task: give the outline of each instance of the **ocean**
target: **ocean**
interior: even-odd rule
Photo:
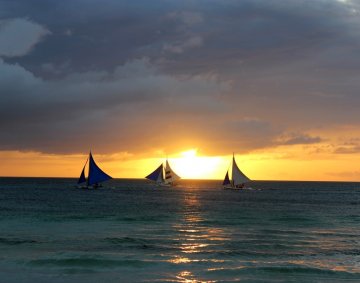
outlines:
[[[360,282],[360,183],[340,182],[297,182],[255,181],[252,185],[254,190],[240,191],[225,191],[220,189],[221,181],[197,181],[183,180],[177,188],[158,188],[144,180],[115,179],[107,183],[104,188],[96,190],[75,189],[76,179],[56,178],[0,178],[0,282],[9,283],[34,282],[76,283],[107,282],[331,282]]]

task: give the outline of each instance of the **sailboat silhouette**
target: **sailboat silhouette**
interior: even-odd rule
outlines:
[[[90,150],[89,156],[83,168],[78,181],[78,186],[82,188],[95,188],[100,187],[102,182],[103,182],[113,178],[107,174],[100,169],[93,158],[91,151]],[[86,180],[85,173],[85,169],[88,162],[89,162],[88,174],[88,178]]]
[[[227,171],[222,185],[224,189],[227,189],[238,190],[246,188],[247,183],[251,181],[239,168],[235,160],[234,154],[233,154],[231,170],[231,177],[229,173],[230,170]]]
[[[154,171],[152,173],[145,177],[145,178],[150,180],[153,181],[160,186],[172,186],[176,185],[176,181],[180,179],[182,177],[180,177],[174,172],[170,166],[168,159],[166,161],[165,169],[163,163]]]

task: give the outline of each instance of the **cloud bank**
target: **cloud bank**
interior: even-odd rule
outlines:
[[[357,47],[360,43],[360,7],[356,1],[264,1],[166,1],[91,1],[76,0],[60,4],[56,1],[29,0],[1,1],[0,20],[0,150],[32,150],[50,153],[75,153],[87,151],[90,147],[105,153],[124,151],[138,152],[160,150],[172,151],[184,147],[204,147],[211,155],[235,151],[242,152],[277,146],[309,145],[325,142],[327,138],[316,132],[322,129],[350,125],[359,129],[358,111],[360,104],[359,83],[360,62]],[[358,150],[356,146],[343,147],[339,144],[337,153]]]

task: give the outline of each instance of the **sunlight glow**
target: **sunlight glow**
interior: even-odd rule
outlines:
[[[348,139],[356,141],[360,134],[359,130],[353,126],[337,127],[335,136],[329,128],[311,134],[326,137],[323,142],[314,144],[285,145],[254,151],[250,153],[239,153],[234,156],[239,167],[251,180],[289,180],[340,181],[360,181],[359,161],[360,155],[356,142],[352,143],[344,143],[343,139],[339,141],[336,135],[340,134]],[[79,177],[88,153],[63,155],[59,154],[47,154],[38,152],[0,151],[0,176],[48,177]],[[203,156],[200,150],[189,146],[187,150],[180,150],[176,153],[169,154],[169,161],[172,168],[182,179],[216,179],[222,181],[230,165],[232,156],[231,151],[227,155]],[[163,150],[159,152],[154,151],[136,155],[128,152],[120,152],[112,154],[100,154],[95,152],[94,157],[100,168],[114,178],[143,178],[155,170],[160,164],[165,162],[166,156]]]
[[[169,158],[169,162],[176,173],[183,178],[190,179],[201,179],[212,178],[212,176],[217,176],[219,170],[223,171],[227,170],[224,168],[224,161],[222,157],[203,157],[197,155],[197,149],[191,149],[180,153],[180,156],[175,158]]]
[[[185,151],[181,153],[182,156],[186,158],[193,158],[195,157],[197,153],[197,149],[190,149],[192,150]]]

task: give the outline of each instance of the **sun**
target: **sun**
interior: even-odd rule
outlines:
[[[171,165],[176,173],[183,178],[188,179],[216,179],[223,174],[224,169],[222,169],[223,161],[222,157],[214,157],[198,156],[198,149],[190,149],[180,153],[178,156],[179,157],[171,158],[170,157]]]
[[[185,158],[187,158],[191,159],[195,157],[196,157],[197,151],[197,149],[190,149],[190,150],[182,152],[181,151],[181,155]]]

